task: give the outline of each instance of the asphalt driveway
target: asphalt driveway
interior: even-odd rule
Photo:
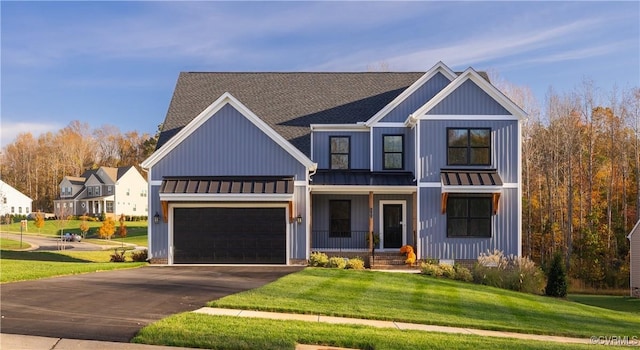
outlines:
[[[147,266],[141,268],[103,272],[4,284],[0,288],[0,328],[3,333],[44,336],[50,337],[127,342],[145,325],[172,314],[198,309],[208,301],[231,294],[261,286],[292,272],[298,271],[303,267],[237,266]]]

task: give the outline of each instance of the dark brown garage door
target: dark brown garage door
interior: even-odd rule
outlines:
[[[285,208],[211,208],[174,208],[174,263],[213,263],[220,264],[224,263],[235,264],[286,264],[286,216]]]

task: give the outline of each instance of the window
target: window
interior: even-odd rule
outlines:
[[[19,214],[22,214],[22,207],[18,207],[18,210]]]
[[[100,186],[94,186],[94,195],[99,196],[100,194]]]
[[[351,202],[348,200],[329,200],[330,214],[330,230],[329,237],[351,237],[351,209]]]
[[[113,189],[112,186],[108,185],[110,186],[107,186],[107,190],[108,194],[112,194]]]
[[[112,201],[107,201],[106,204],[106,212],[109,213],[113,213],[114,211],[114,202]]]
[[[93,187],[88,187],[87,192],[88,190],[88,196],[93,196]]]
[[[491,154],[490,150],[491,138],[491,129],[487,128],[447,128],[447,165],[491,165]]]
[[[12,214],[15,213],[15,207],[11,207],[11,212]]]
[[[462,195],[450,194],[447,203],[447,237],[491,237],[492,200],[490,195]]]
[[[404,144],[403,139],[403,135],[383,135],[383,170],[400,170],[404,168],[403,159],[404,161],[403,152]]]
[[[330,138],[330,169],[350,169],[350,161],[349,157],[350,153],[350,137],[346,136],[334,136]]]
[[[7,198],[5,197],[4,196],[2,200],[3,204],[7,204]]]

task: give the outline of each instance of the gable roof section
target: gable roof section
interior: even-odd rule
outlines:
[[[284,138],[249,109],[228,92],[225,92],[186,125],[179,130],[173,137],[168,140],[148,158],[140,164],[144,168],[150,168],[164,157],[174,148],[187,138],[221,109],[228,104],[234,108],[292,156],[309,169],[314,170],[318,166],[303,153]]]
[[[216,72],[205,73],[191,72],[183,72],[179,76],[157,145],[158,150],[220,96],[227,92],[239,100],[265,123],[306,155],[310,157],[310,124],[354,124],[367,121],[392,101],[422,76],[425,72],[376,72],[320,73],[309,72],[287,73],[261,72],[252,73]]]
[[[372,126],[381,120],[421,87],[438,73],[443,74],[449,81],[453,81],[458,75],[450,69],[450,68],[440,61],[424,74],[410,86],[406,89],[392,101],[379,111],[366,122],[366,126]]]
[[[471,68],[468,68],[440,92],[408,118],[406,123],[411,124],[415,122],[416,118],[424,117],[428,118],[427,113],[435,107],[447,97],[451,95],[455,91],[466,82],[470,80],[508,111],[511,115],[518,119],[526,118],[526,113],[518,106],[484,78],[477,72]]]
[[[638,220],[638,221],[634,227],[628,235],[627,237],[630,241],[633,234],[639,234],[640,235],[639,231],[640,233],[640,220]]]

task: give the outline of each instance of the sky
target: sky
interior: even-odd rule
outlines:
[[[392,2],[312,2],[126,1],[41,2],[1,0],[0,5],[0,147],[12,143],[20,132],[30,132],[35,136],[48,131],[56,132],[76,119],[96,129],[104,125],[115,126],[123,132],[132,131],[154,134],[165,116],[180,71],[302,71],[366,71],[383,68],[392,71],[426,71],[439,61],[458,71],[471,67],[479,71],[491,71],[513,84],[529,87],[541,102],[551,87],[561,93],[575,91],[587,78],[604,92],[640,86],[640,1],[523,2],[519,1],[471,2],[430,1]]]

